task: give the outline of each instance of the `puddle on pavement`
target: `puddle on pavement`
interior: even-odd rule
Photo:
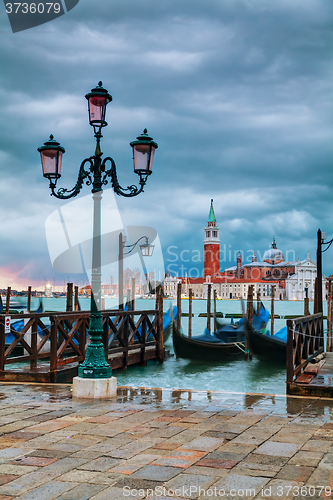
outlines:
[[[177,409],[182,408],[186,409],[221,412],[226,410],[243,411],[251,411],[279,415],[283,417],[297,418],[297,422],[315,423],[332,419],[333,411],[333,400],[297,397],[278,395],[228,393],[205,391],[196,391],[176,389],[172,390],[155,388],[131,387],[118,387],[117,398],[109,401],[78,400],[72,401],[71,385],[8,385],[2,387],[0,397],[6,404],[41,405],[48,403],[53,406],[58,404],[63,407],[67,403],[66,408],[90,408],[105,404],[122,407],[126,410],[132,407],[140,410]]]

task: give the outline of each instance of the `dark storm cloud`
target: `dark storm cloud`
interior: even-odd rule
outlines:
[[[150,1],[92,2],[81,0],[71,12],[51,23],[14,35],[9,32],[6,18],[2,19],[1,47],[2,71],[0,78],[0,105],[2,120],[0,155],[2,174],[1,202],[8,224],[0,265],[40,259],[43,274],[52,273],[45,249],[44,220],[58,205],[58,201],[49,197],[47,182],[42,176],[36,149],[53,133],[66,149],[61,184],[69,187],[74,183],[80,161],[93,153],[93,137],[88,125],[84,94],[101,79],[115,99],[108,108],[109,125],[104,134],[103,151],[113,156],[121,169],[119,175],[121,184],[133,183],[129,142],[146,127],[159,144],[152,176],[143,195],[133,200],[119,199],[119,206],[128,224],[151,225],[159,231],[163,248],[173,245],[202,249],[203,227],[213,197],[221,232],[221,242],[239,248],[266,249],[274,233],[282,249],[294,248],[297,255],[304,259],[308,250],[313,253],[316,229],[320,226],[333,236],[332,205],[332,40],[331,35],[332,5],[325,1],[211,0]],[[19,213],[25,213],[30,222],[19,222]],[[333,268],[327,252],[325,259],[330,272]],[[18,243],[17,226],[25,248]]]

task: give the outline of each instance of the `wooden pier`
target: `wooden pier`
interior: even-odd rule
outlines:
[[[333,363],[332,342],[328,342],[326,354],[325,352],[323,322],[323,313],[318,313],[313,315],[301,317],[296,319],[287,321],[287,394],[318,397],[333,397]]]
[[[11,333],[14,338],[10,345],[6,345],[5,326],[5,316],[0,314],[0,381],[52,382],[71,382],[76,375],[79,364],[83,362],[88,340],[89,312],[81,312],[12,314],[11,319]],[[158,309],[143,311],[130,311],[110,310],[102,311],[103,325],[103,341],[106,358],[113,369],[126,368],[130,365],[139,364],[144,365],[149,360],[157,360],[163,362],[165,355],[163,340],[163,306],[160,299]],[[23,328],[16,330],[12,324],[20,320],[24,322]]]

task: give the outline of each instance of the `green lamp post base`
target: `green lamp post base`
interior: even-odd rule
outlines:
[[[104,346],[101,340],[103,333],[102,317],[100,312],[93,311],[90,316],[89,335],[90,333],[90,342],[87,348],[84,362],[78,367],[78,376],[82,378],[98,379],[103,378],[110,378],[112,373],[111,367],[107,362],[105,357]],[[92,303],[93,309],[96,309],[95,301],[93,299]]]
[[[78,376],[82,378],[110,378],[112,374],[112,370],[110,365],[106,362],[105,357],[104,348],[103,344],[97,345],[90,343],[87,348],[86,357],[84,363],[79,366],[78,371]]]

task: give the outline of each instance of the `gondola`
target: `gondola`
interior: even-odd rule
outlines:
[[[23,328],[25,323],[23,318],[12,322],[10,327],[18,333],[20,333]],[[5,349],[7,350],[12,343],[16,338],[11,330],[11,332],[5,334]],[[12,352],[12,355],[18,356],[23,354],[24,350],[22,345],[18,343]],[[42,299],[40,299],[38,307],[35,311],[30,312],[34,314],[43,312],[43,304]],[[38,324],[37,331],[39,340],[41,340],[44,334],[44,333]]]
[[[164,343],[170,338],[172,331],[173,327],[174,319],[177,313],[177,307],[175,306],[170,306],[170,307],[163,315],[163,343]]]
[[[247,331],[245,323],[244,318],[241,318],[237,323],[233,323],[232,317],[231,321],[228,325],[220,326],[220,323],[217,319],[217,325],[218,327],[214,334],[217,338],[227,343],[232,342],[244,342]],[[258,332],[262,332],[266,331],[267,323],[269,319],[269,312],[265,308],[262,302],[259,308],[259,314],[255,310],[253,313],[252,325],[252,329]]]
[[[277,363],[286,363],[286,356],[287,344],[286,340],[287,330],[287,326],[284,327],[273,335],[268,330],[260,333],[254,329],[252,325],[248,325],[248,335],[251,352],[260,359]]]
[[[215,336],[210,334],[206,328],[203,335],[192,337],[186,336],[178,330],[175,324],[173,326],[173,345],[176,356],[181,358],[204,361],[230,361],[244,357],[244,344],[241,342],[236,342],[226,343],[220,340]]]

